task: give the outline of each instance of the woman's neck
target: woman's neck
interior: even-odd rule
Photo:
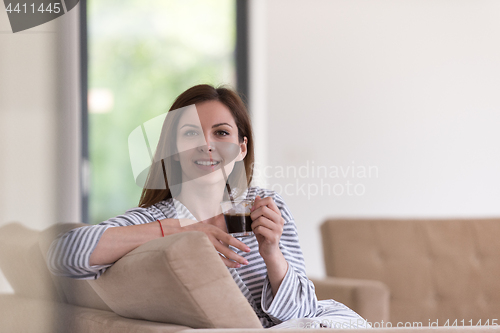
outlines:
[[[220,202],[222,201],[224,190],[224,184],[216,184],[201,186],[195,182],[187,182],[182,184],[182,188],[180,194],[174,198],[183,204],[194,216],[199,221],[207,220],[221,214]]]

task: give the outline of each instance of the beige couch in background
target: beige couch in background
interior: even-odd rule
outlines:
[[[449,324],[468,325],[500,323],[500,219],[332,219],[323,223],[321,227],[325,263],[327,275],[334,277],[377,280],[387,285],[390,291],[390,319],[392,324],[420,322],[425,326],[435,323],[442,325]]]

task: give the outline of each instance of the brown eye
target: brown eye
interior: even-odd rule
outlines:
[[[229,132],[222,130],[218,131],[216,131],[216,135],[223,136],[228,136],[229,134]]]

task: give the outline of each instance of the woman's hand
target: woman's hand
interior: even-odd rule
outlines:
[[[280,211],[271,197],[267,197],[263,199],[257,196],[251,213],[252,223],[252,229],[255,235],[259,245],[259,251],[266,264],[267,270],[267,274],[271,287],[273,295],[275,296],[288,270],[288,264],[279,247],[279,243],[284,227],[284,220],[281,215]]]
[[[268,259],[282,255],[279,246],[279,242],[283,231],[284,221],[279,210],[272,197],[261,198],[257,195],[254,205],[251,210],[252,228],[259,245],[259,252],[265,261]]]
[[[214,246],[226,266],[232,268],[238,268],[242,265],[247,265],[248,261],[229,248],[230,245],[245,252],[249,252],[250,248],[242,242],[231,236],[216,226],[206,223],[200,222],[188,225],[182,228],[188,231],[201,231],[205,233]]]

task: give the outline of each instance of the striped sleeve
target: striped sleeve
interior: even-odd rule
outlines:
[[[303,255],[299,243],[297,231],[293,218],[282,197],[275,193],[273,198],[281,212],[281,214],[285,221],[284,229],[280,241],[280,248],[289,265],[287,272],[274,298],[273,296],[270,283],[267,277],[264,282],[261,300],[261,306],[264,312],[272,319],[275,324],[294,318],[314,317],[318,308],[318,303],[313,283],[307,278]]]
[[[151,208],[136,208],[129,210],[124,214],[108,220],[96,225],[90,225],[74,229],[57,237],[51,244],[47,257],[47,265],[52,274],[62,276],[79,279],[97,279],[110,265],[99,265],[89,266],[90,257],[104,232],[109,228],[142,224],[153,222],[157,219],[165,218],[163,213],[157,208],[152,206]]]

